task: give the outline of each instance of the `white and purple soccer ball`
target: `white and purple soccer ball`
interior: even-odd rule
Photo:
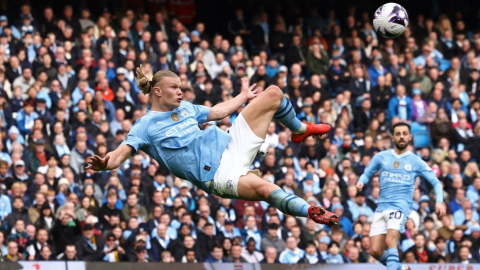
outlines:
[[[377,33],[386,38],[394,38],[399,36],[404,33],[408,25],[409,21],[408,15],[405,9],[401,5],[394,3],[388,3],[379,7],[374,14],[373,25]]]

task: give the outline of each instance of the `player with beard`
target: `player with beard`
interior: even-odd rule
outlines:
[[[392,138],[395,145],[394,150],[386,150],[381,152],[374,156],[359,179],[356,189],[361,190],[378,171],[379,173],[380,193],[376,210],[370,233],[370,254],[386,266],[388,270],[396,270],[409,269],[408,266],[400,264],[399,259],[397,244],[399,240],[400,234],[404,232],[406,220],[412,209],[413,199],[413,195],[415,188],[415,180],[417,176],[425,178],[434,188],[436,195],[436,213],[439,218],[444,215],[446,211],[443,202],[443,189],[440,182],[430,167],[419,157],[410,151],[408,151],[408,147],[412,139],[411,129],[408,124],[400,122],[394,125],[391,130]]]

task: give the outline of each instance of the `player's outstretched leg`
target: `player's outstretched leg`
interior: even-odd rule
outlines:
[[[289,194],[285,192],[276,185],[260,178],[252,172],[239,178],[238,187],[238,195],[241,199],[253,201],[265,201],[278,209],[284,213],[290,215],[304,217],[308,217],[318,223],[332,225],[337,224],[338,219],[331,212],[325,211],[322,207],[311,205],[301,198],[295,195]]]
[[[244,118],[253,132],[260,138],[265,138],[268,126],[270,123],[272,118],[276,119],[292,131],[292,141],[297,142],[303,142],[308,136],[317,135],[322,135],[328,133],[331,129],[331,125],[319,124],[314,125],[310,124],[304,124],[298,119],[291,103],[284,95],[280,88],[276,86],[270,86],[249,104],[242,112]]]

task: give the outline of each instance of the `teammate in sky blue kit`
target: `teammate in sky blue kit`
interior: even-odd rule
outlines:
[[[338,217],[318,206],[311,206],[304,200],[294,195],[288,194],[274,184],[263,180],[249,169],[266,136],[267,129],[273,117],[292,131],[292,142],[303,142],[308,136],[317,135],[323,139],[331,129],[330,125],[318,124],[303,124],[296,116],[293,106],[278,87],[271,86],[261,93],[257,93],[254,85],[249,88],[248,79],[242,78],[242,92],[234,98],[218,104],[211,108],[182,101],[181,80],[174,72],[164,70],[157,72],[150,81],[144,75],[140,67],[137,71],[139,89],[145,94],[150,94],[152,106],[148,108],[147,113],[134,124],[124,142],[115,150],[103,157],[95,156],[90,158],[88,167],[96,171],[115,169],[136,151],[141,150],[149,155],[179,178],[188,180],[206,192],[222,197],[233,198],[255,201],[266,201],[286,214],[311,218],[318,223],[329,224],[336,224]],[[211,126],[201,131],[199,124],[222,119],[234,112],[248,101],[250,101],[235,120],[227,133],[216,126]]]
[[[443,203],[443,189],[441,184],[432,170],[422,159],[408,150],[408,146],[412,138],[409,125],[405,123],[397,123],[391,128],[392,138],[395,145],[394,150],[386,150],[379,153],[374,156],[359,179],[357,186],[358,190],[362,190],[363,186],[368,183],[375,173],[379,173],[380,192],[374,219],[371,226],[370,237],[370,254],[386,266],[388,270],[395,270],[408,269],[408,266],[404,266],[400,264],[397,245],[400,235],[405,229],[406,220],[412,209],[413,199],[413,195],[415,188],[415,181],[417,176],[425,178],[434,188],[436,195],[436,212],[439,217],[445,215],[445,207]]]

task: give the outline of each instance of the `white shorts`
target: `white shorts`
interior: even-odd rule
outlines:
[[[221,197],[232,198],[238,198],[238,182],[241,176],[246,175],[250,169],[250,167],[257,154],[259,149],[264,142],[264,140],[255,135],[242,115],[243,114],[239,114],[228,131],[231,136],[231,138],[224,152],[223,152],[219,166],[214,176],[213,183],[208,182],[206,186],[210,185],[210,189],[213,194]]]
[[[387,210],[380,212],[375,212],[373,221],[371,227],[370,236],[385,234],[387,233],[387,230],[392,229],[397,230],[401,233],[403,233],[405,229],[405,225],[407,218],[405,214],[398,210],[392,210]]]

